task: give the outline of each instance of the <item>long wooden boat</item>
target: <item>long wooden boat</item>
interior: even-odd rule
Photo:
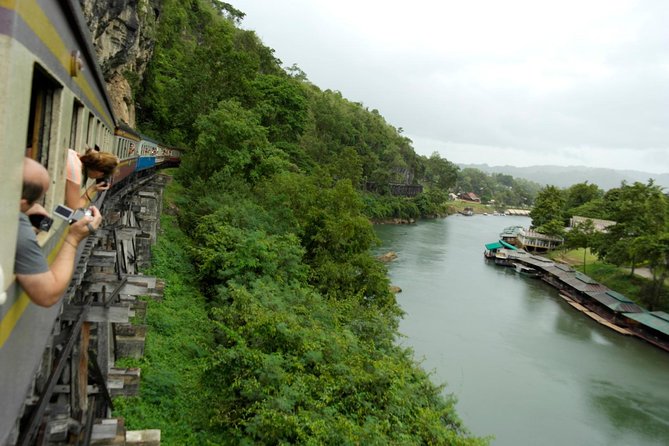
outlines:
[[[564,299],[568,304],[577,310],[601,324],[621,334],[626,335],[633,335],[636,334],[627,329],[614,324],[601,316],[595,312],[587,308],[574,300],[570,297],[560,292],[560,297]]]

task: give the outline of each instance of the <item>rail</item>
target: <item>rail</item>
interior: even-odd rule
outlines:
[[[33,396],[28,395],[21,420],[17,420],[13,437],[16,442],[10,440],[9,445],[54,444],[104,444],[104,438],[112,439],[118,434],[116,426],[100,425],[95,422],[110,416],[113,408],[113,396],[137,394],[139,370],[115,368],[115,359],[135,352],[126,345],[134,332],[129,318],[145,311],[137,296],[160,296],[162,287],[156,278],[134,274],[139,258],[146,264],[151,254],[139,251],[150,249],[150,245],[142,248],[136,239],[152,233],[151,239],[155,239],[163,185],[158,179],[163,177],[155,174],[140,178],[100,197],[100,207],[105,217],[105,225],[81,249],[71,284],[64,294],[62,310],[56,324],[41,365],[35,377]],[[146,213],[154,214],[150,219]]]

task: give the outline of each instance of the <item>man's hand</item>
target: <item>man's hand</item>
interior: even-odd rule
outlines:
[[[70,225],[68,237],[73,237],[77,244],[86,237],[91,234],[91,230],[89,226],[95,231],[102,225],[102,216],[99,211],[94,205],[89,208],[93,214],[90,216],[86,216]]]

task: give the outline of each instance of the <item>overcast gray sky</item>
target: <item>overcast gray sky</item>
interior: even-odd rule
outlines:
[[[246,14],[241,27],[254,30],[266,45],[274,49],[285,66],[297,64],[317,87],[339,91],[347,98],[379,111],[391,125],[403,128],[418,153],[428,155],[435,150],[452,162],[523,166],[538,165],[577,165],[669,173],[669,0],[418,0],[408,1],[382,0],[227,0]]]

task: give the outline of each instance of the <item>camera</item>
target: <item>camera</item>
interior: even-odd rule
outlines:
[[[33,227],[35,227],[39,231],[48,232],[52,225],[53,221],[50,217],[40,214],[33,214],[28,216],[29,219]]]
[[[57,205],[54,210],[54,214],[67,221],[71,224],[79,220],[85,216],[91,216],[93,212],[89,209],[79,209],[73,210],[66,206],[62,205]]]
[[[106,185],[110,184],[110,178],[108,177],[103,177],[101,178],[97,178],[96,180],[96,184],[100,184],[104,183],[104,185]]]

